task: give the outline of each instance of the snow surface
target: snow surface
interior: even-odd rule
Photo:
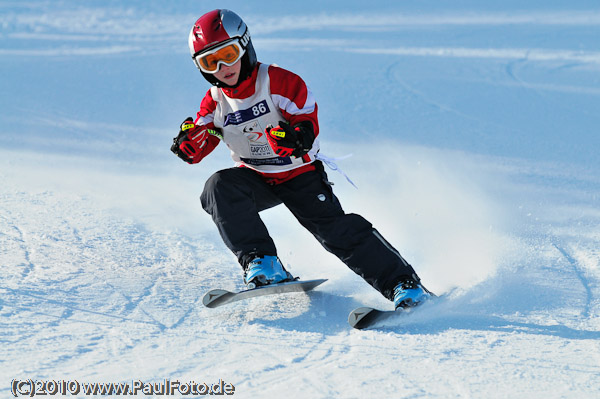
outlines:
[[[597,398],[600,394],[600,111],[600,12],[597,1],[375,1],[286,2],[206,1],[24,1],[0,2],[0,397],[9,397],[12,379],[77,380],[81,382],[160,382],[165,379],[213,383],[223,380],[235,386],[235,397],[338,398]],[[188,166],[168,152],[180,121],[195,113],[208,86],[190,61],[186,42],[189,27],[202,13],[218,7],[231,8],[248,21],[259,59],[297,72],[308,82],[319,104],[323,152],[332,157],[353,156],[338,163],[359,187],[357,191],[333,170],[329,173],[346,211],[363,214],[412,262],[428,288],[444,296],[438,302],[364,332],[348,328],[346,314],[360,304],[391,308],[391,304],[319,246],[282,207],[264,213],[283,260],[297,276],[330,280],[312,293],[260,298],[216,309],[203,308],[200,298],[211,288],[241,289],[241,271],[197,201],[205,180],[216,170],[232,165],[224,145],[198,166]]]

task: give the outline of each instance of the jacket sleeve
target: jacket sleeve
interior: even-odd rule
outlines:
[[[214,112],[216,108],[216,103],[212,97],[209,89],[201,103],[201,105],[194,123],[198,125],[203,125],[212,130],[217,130],[213,122],[214,118]],[[213,151],[219,143],[220,139],[212,135],[209,135],[207,143],[204,147],[201,156],[195,163],[199,162]]]
[[[306,127],[308,121],[312,125],[314,137],[318,137],[319,129],[317,114],[318,108],[314,97],[310,89],[302,79],[297,75],[289,71],[274,65],[269,65],[269,73],[271,98],[289,124],[295,126],[301,124]]]

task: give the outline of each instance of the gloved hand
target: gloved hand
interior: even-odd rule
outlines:
[[[298,157],[305,155],[310,149],[314,140],[314,134],[311,122],[300,123],[292,127],[288,123],[280,121],[279,125],[275,127],[269,124],[265,130],[266,136],[269,144],[275,153],[281,157],[288,157],[292,155]]]
[[[192,118],[188,117],[181,125],[179,135],[173,139],[173,143],[171,147],[171,151],[184,161],[191,164],[199,162],[202,158],[202,148],[206,145],[209,134],[208,129],[202,125],[195,125]]]

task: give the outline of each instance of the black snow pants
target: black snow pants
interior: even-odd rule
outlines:
[[[276,185],[269,185],[253,170],[239,167],[221,170],[209,178],[200,199],[204,210],[211,215],[227,247],[236,255],[242,267],[257,255],[277,255],[276,247],[259,215],[261,211],[283,203],[303,226],[312,233],[325,249],[334,254],[351,269],[387,298],[393,300],[393,288],[401,281],[411,278],[418,279],[413,268],[381,235],[369,222],[360,215],[344,212],[328,181],[321,162],[316,161],[317,170],[304,173],[286,182]]]

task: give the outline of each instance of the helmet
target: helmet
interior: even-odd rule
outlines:
[[[223,87],[234,87],[251,75],[257,64],[256,54],[253,47],[248,28],[242,19],[232,11],[224,9],[218,9],[207,13],[200,17],[195,23],[190,32],[188,43],[191,55],[196,65],[207,81],[213,85]],[[233,86],[230,86],[220,81],[211,73],[205,72],[198,60],[198,56],[204,53],[208,53],[230,41],[235,41],[240,49],[242,64],[239,81]]]

